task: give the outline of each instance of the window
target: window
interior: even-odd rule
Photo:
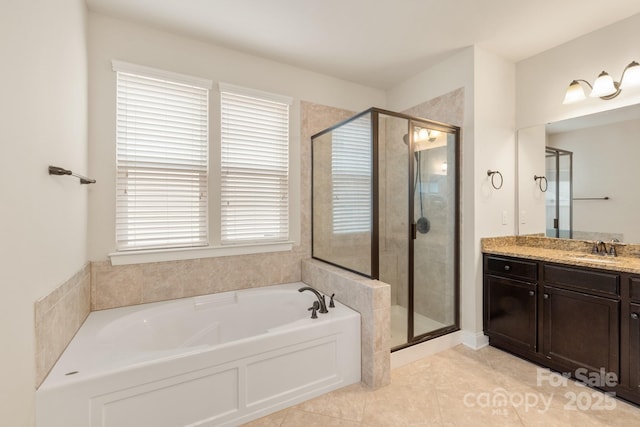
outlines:
[[[161,71],[113,60],[113,68],[117,73],[117,122],[116,153],[117,172],[116,185],[116,244],[119,251],[127,250],[205,246],[208,242],[208,100],[211,81]]]
[[[333,234],[371,232],[372,176],[372,160],[371,119],[370,115],[364,115],[334,130],[332,134],[332,171],[333,201],[332,205],[333,229]]]
[[[289,109],[291,98],[221,84],[221,244],[230,244],[254,242],[287,241],[289,237]]]

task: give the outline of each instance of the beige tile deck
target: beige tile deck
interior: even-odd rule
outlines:
[[[631,427],[640,425],[640,409],[617,399],[606,398],[601,392],[579,385],[569,380],[560,385],[562,378],[528,362],[491,347],[474,351],[461,345],[393,370],[390,385],[374,390],[358,384],[335,391],[244,425],[250,427],[288,427],[311,426],[385,427],[468,426],[478,427],[513,426],[599,426]]]

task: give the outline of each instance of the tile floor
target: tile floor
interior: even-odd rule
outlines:
[[[475,351],[461,345],[393,370],[391,385],[373,391],[360,384],[354,384],[246,424],[247,427],[393,427],[462,426],[466,427],[529,426],[559,427],[564,426],[616,426],[625,427],[640,426],[640,409],[616,399],[606,397],[601,393],[568,380],[563,385],[561,375],[550,373],[535,365],[491,347]]]

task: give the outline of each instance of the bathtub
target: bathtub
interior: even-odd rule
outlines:
[[[145,427],[210,426],[235,426],[335,389],[360,381],[360,314],[337,302],[328,312],[313,320],[308,309],[317,298],[310,292],[297,292],[304,283],[292,283],[101,311],[91,313],[36,393],[36,427]]]

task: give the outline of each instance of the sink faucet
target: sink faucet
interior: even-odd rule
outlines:
[[[592,249],[592,253],[595,254],[606,255],[607,253],[606,246],[604,242],[600,240],[600,241],[595,242]]]
[[[318,300],[320,310],[318,311],[321,313],[328,313],[324,296],[319,293],[318,291],[311,287],[306,286],[308,287],[303,287],[297,290],[300,292],[302,292],[306,290],[310,291],[314,293]]]
[[[607,250],[606,245],[604,241],[598,241],[594,242],[592,250],[592,254],[596,254],[604,256],[610,256],[617,257],[617,252],[615,247],[615,243],[618,242],[617,239],[613,239],[610,245],[609,250]]]

